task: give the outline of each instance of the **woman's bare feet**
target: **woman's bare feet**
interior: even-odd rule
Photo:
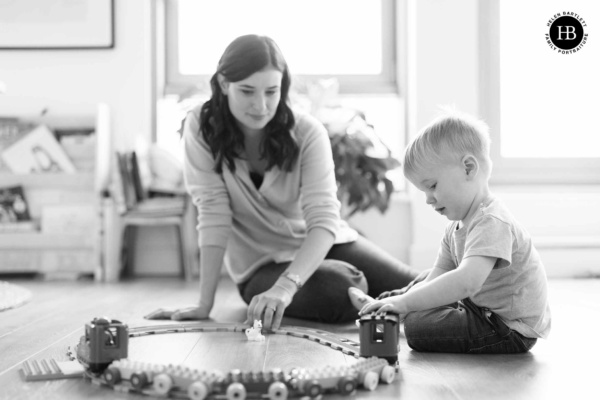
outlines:
[[[366,304],[371,302],[375,300],[359,289],[355,287],[350,287],[348,290],[348,294],[351,302],[357,310],[361,310],[365,304]]]

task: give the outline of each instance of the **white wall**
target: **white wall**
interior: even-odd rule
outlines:
[[[126,1],[115,1],[115,47],[111,49],[83,50],[0,50],[0,80],[6,84],[6,94],[0,96],[48,99],[49,103],[60,102],[107,103],[110,109],[114,148],[131,148],[137,134],[149,137],[152,119],[151,86],[150,32],[151,28],[151,2],[142,0],[130,0]],[[40,35],[44,33],[44,26],[40,26]]]
[[[152,22],[152,2],[141,0],[115,1],[116,45],[114,49],[100,50],[0,51],[0,81],[6,83],[8,94],[2,96],[40,97],[70,103],[77,99],[85,103],[106,102],[111,110],[114,148],[132,148],[138,134],[149,138],[152,125],[152,62],[150,49]],[[444,0],[399,0],[399,4],[406,5],[409,16],[408,26],[401,28],[409,33],[408,55],[409,63],[406,71],[407,89],[407,131],[412,135],[433,117],[439,104],[453,104],[465,111],[479,114],[478,81],[478,51],[477,0],[448,1]],[[599,274],[600,269],[600,211],[600,189],[596,187],[563,186],[559,187],[505,187],[493,188],[535,237],[549,272],[552,276]],[[396,196],[386,216],[380,216],[376,211],[354,218],[352,222],[387,251],[420,269],[428,268],[434,260],[446,220],[425,205],[423,195],[409,187],[407,196]],[[148,233],[140,235],[144,244],[140,249],[139,267],[146,265],[153,271],[179,272],[174,236],[161,237]]]
[[[478,2],[474,0],[446,1],[441,0],[407,0],[409,14],[409,48],[407,117],[409,134],[412,136],[433,117],[439,104],[453,104],[464,111],[480,115],[480,102],[478,91]],[[505,186],[492,187],[493,192],[502,199],[531,233],[544,261],[549,277],[600,275],[600,188],[596,186]],[[420,269],[430,267],[435,259],[440,239],[447,221],[435,213],[425,203],[423,195],[409,187],[410,206],[412,210],[412,240],[409,260],[412,265]]]
[[[438,106],[452,104],[463,111],[478,114],[477,86],[478,82],[477,65],[477,17],[475,0],[448,1],[434,0],[416,1],[408,0],[409,40],[407,119],[409,120],[408,131],[410,137],[414,136],[422,126],[426,125],[439,111]],[[412,211],[412,242],[409,262],[415,267],[421,269],[429,268],[435,259],[440,239],[447,221],[434,212],[426,205],[422,194],[409,185],[410,206]]]

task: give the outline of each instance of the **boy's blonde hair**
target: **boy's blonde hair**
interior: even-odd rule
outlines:
[[[465,155],[471,154],[476,157],[488,179],[492,169],[492,162],[490,156],[490,143],[489,128],[486,123],[468,114],[459,112],[453,109],[445,108],[443,113],[428,125],[410,142],[405,151],[403,166],[404,175],[407,176],[435,163],[444,162],[460,162]]]

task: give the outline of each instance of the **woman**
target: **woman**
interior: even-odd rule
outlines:
[[[201,260],[200,265],[200,300],[197,306],[171,310],[158,310],[146,317],[151,319],[170,318],[176,320],[209,318],[223,262],[248,307],[248,323],[260,319],[266,329],[278,329],[283,315],[325,322],[344,322],[358,317],[347,293],[349,287],[356,287],[372,295],[406,285],[416,276],[414,272],[353,231],[341,218],[329,137],[323,125],[308,115],[293,112],[288,104],[291,77],[283,55],[273,40],[265,36],[247,35],[235,39],[226,49],[211,80],[212,98],[188,114],[184,128],[186,185],[199,212],[198,225]]]

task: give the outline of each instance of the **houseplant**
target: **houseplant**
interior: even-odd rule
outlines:
[[[388,177],[388,172],[400,166],[400,162],[393,157],[390,150],[377,135],[372,125],[368,123],[364,113],[358,110],[340,105],[339,96],[339,82],[335,79],[324,79],[315,81],[305,84],[304,91],[309,104],[304,106],[312,114],[324,124],[328,131],[331,142],[333,157],[335,165],[335,174],[338,187],[338,197],[342,203],[344,211],[343,216],[346,220],[358,212],[363,212],[375,206],[382,214],[387,210],[394,187],[394,183]]]
[[[340,121],[325,123],[331,142],[333,157],[335,165],[335,174],[338,187],[338,197],[347,211],[343,217],[347,219],[356,213],[365,211],[374,206],[383,214],[389,206],[390,197],[394,190],[394,184],[387,176],[387,172],[400,166],[400,162],[392,156],[391,152],[377,136],[372,126],[368,124],[363,113],[355,110],[346,110],[351,116],[344,122]]]

